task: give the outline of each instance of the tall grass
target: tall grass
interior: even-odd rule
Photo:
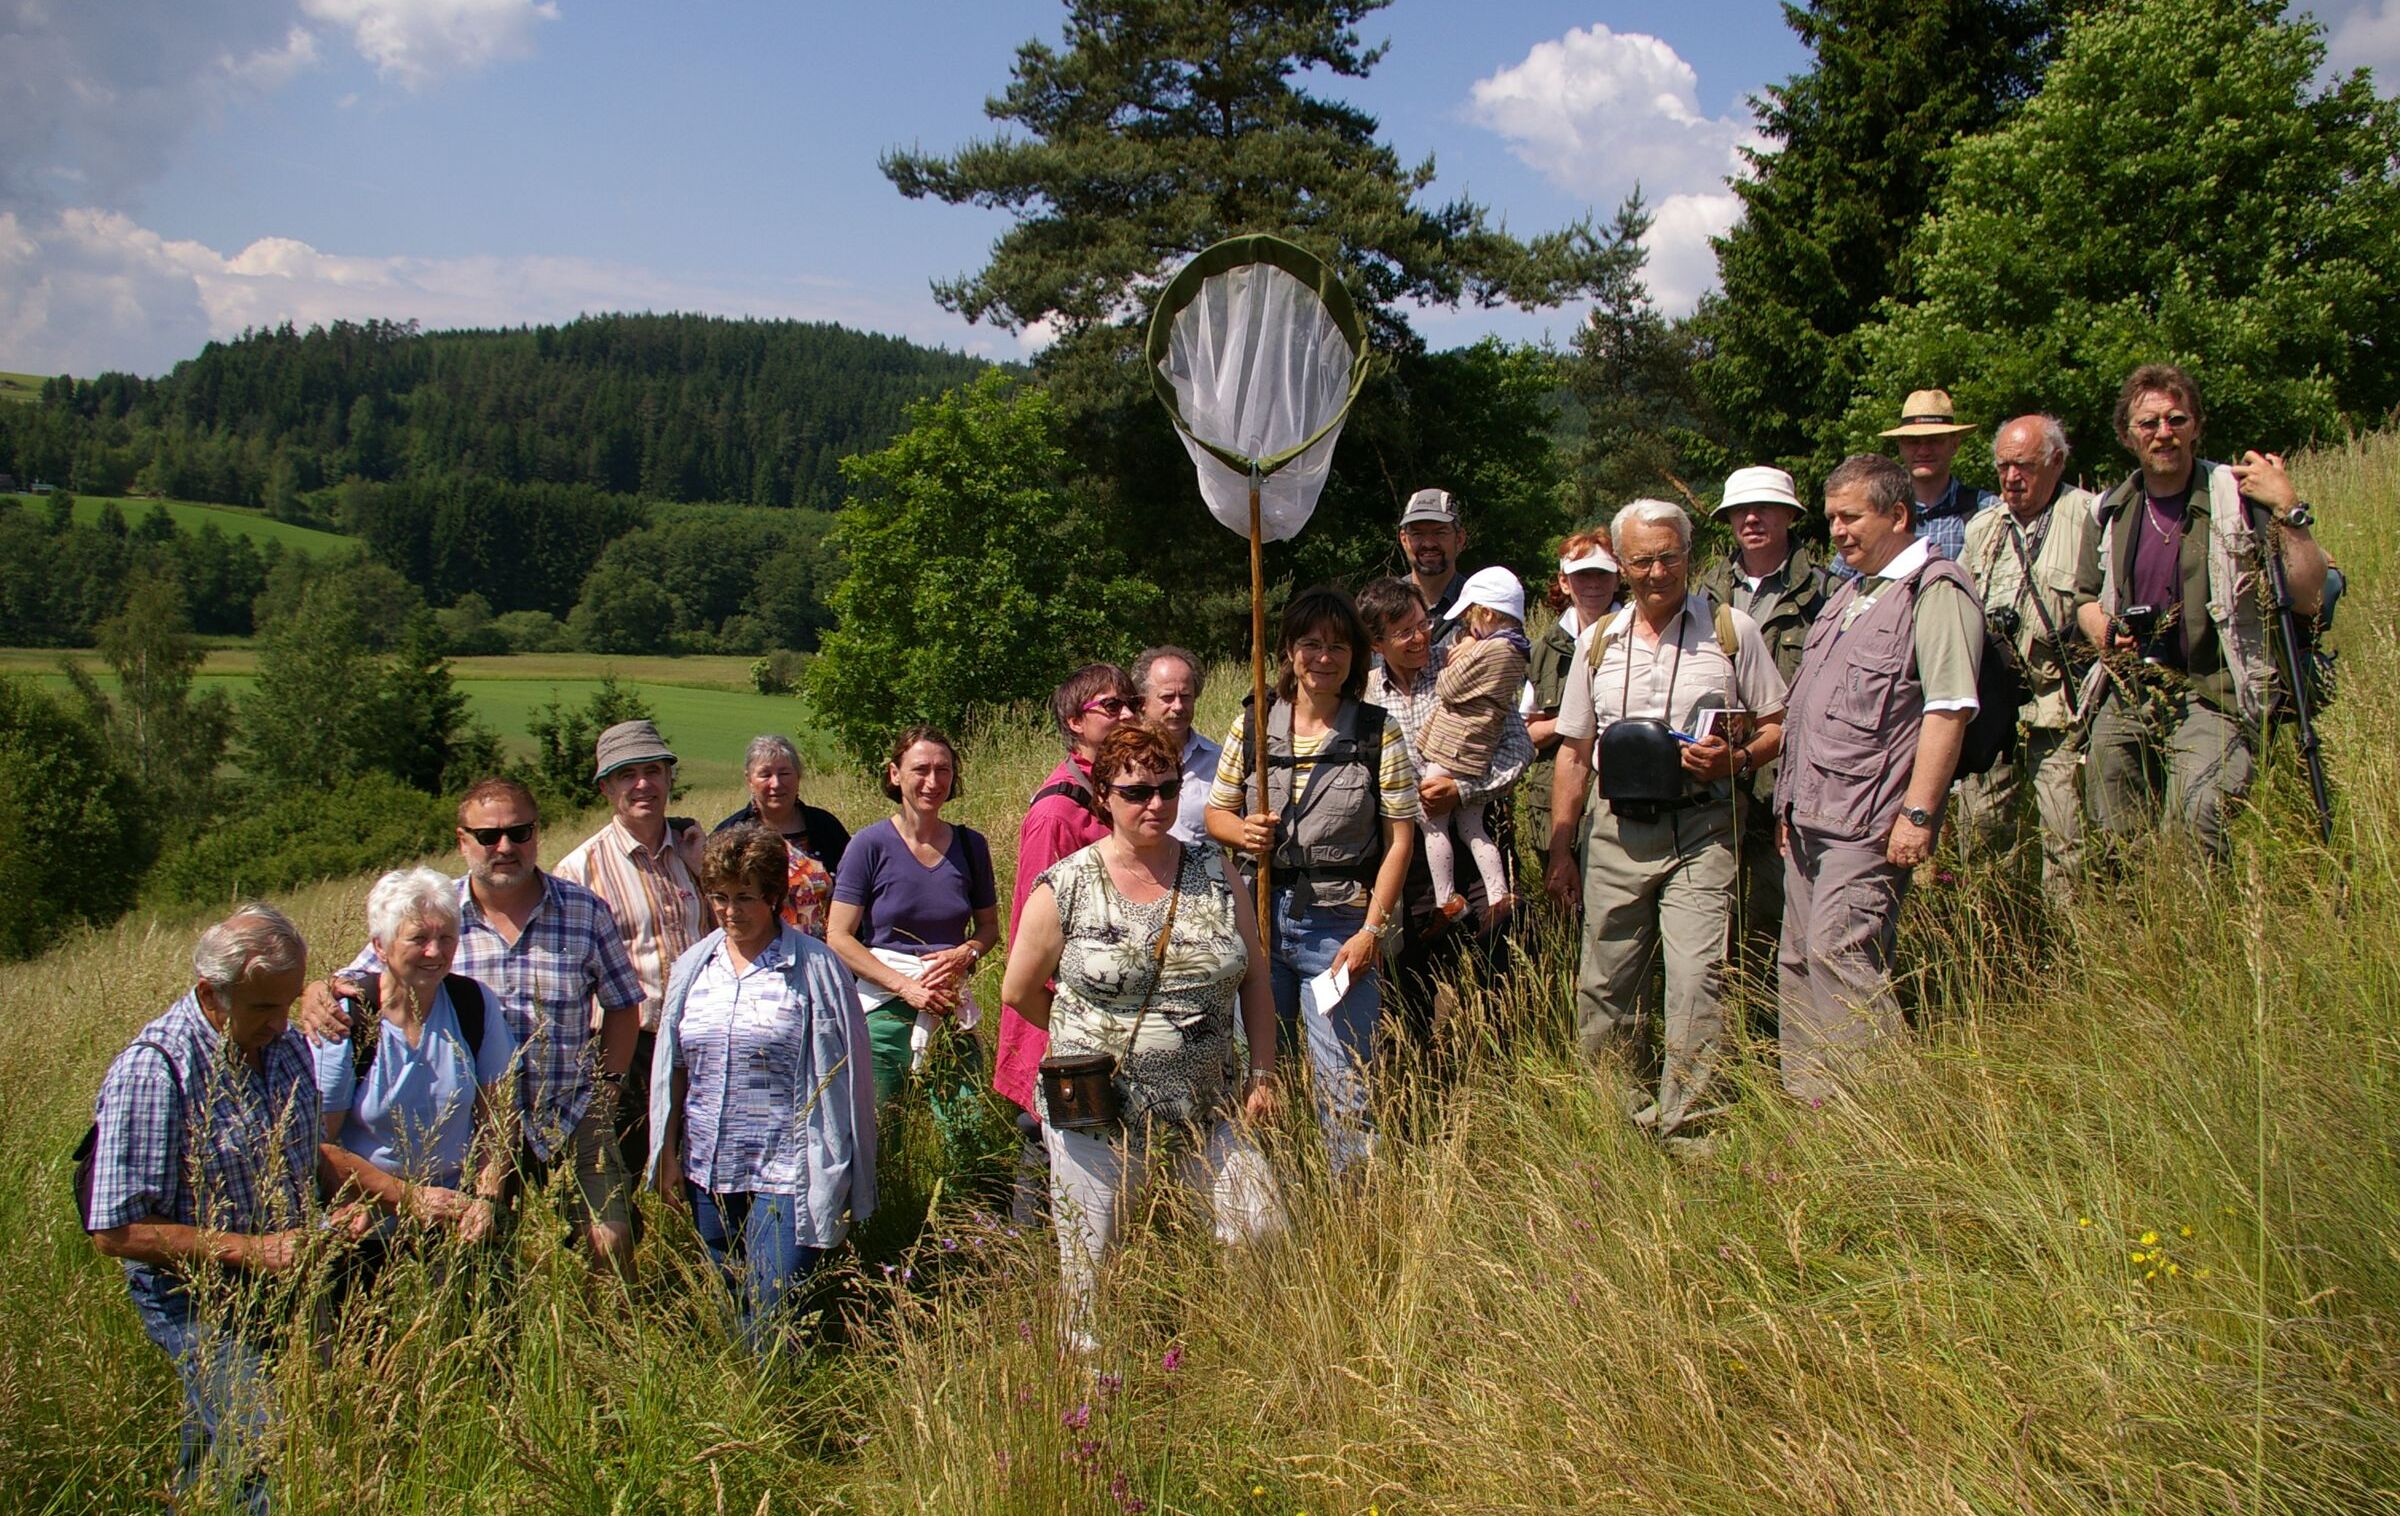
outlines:
[[[2351,1511],[2400,1507],[2400,1043],[2400,725],[2388,503],[2400,489],[2400,447],[2383,437],[2306,460],[2304,480],[2355,588],[2343,611],[2344,695],[2323,723],[2342,794],[2334,847],[2318,846],[2286,740],[2271,753],[2226,869],[2158,850],[2035,931],[1979,870],[1922,879],[1904,931],[1919,1031],[1857,1100],[1810,1111],[1779,1098],[1764,1049],[1744,1055],[1738,1109],[1709,1157],[1668,1156],[1629,1130],[1616,1073],[1582,1066],[1567,1031],[1568,943],[1539,939],[1503,974],[1463,982],[1440,1059],[1399,1058],[1385,1084],[1382,1157],[1359,1179],[1332,1181],[1304,1121],[1271,1132],[1290,1225],[1278,1244],[1228,1256],[1167,1196],[1106,1274],[1096,1359],[1061,1361],[1054,1244],[995,1219],[989,1178],[912,1117],[887,1166],[895,1210],[828,1284],[811,1348],[761,1371],[740,1349],[687,1233],[662,1226],[632,1294],[593,1284],[539,1227],[523,1238],[514,1285],[492,1305],[405,1267],[354,1308],[329,1355],[286,1355],[277,1490],[287,1510],[932,1510]],[[172,1461],[175,1387],[71,1218],[62,1163],[106,1059],[181,987],[188,930],[124,925],[0,977],[0,1500],[30,1511],[138,1508]],[[989,834],[1007,880],[1016,807],[1055,760],[1047,732],[1011,717],[971,736],[961,817]],[[345,953],[356,939],[364,880],[293,901],[311,940]],[[856,826],[884,809],[865,776],[821,775],[805,788]],[[1216,726],[1235,700],[1227,678],[1208,702]]]

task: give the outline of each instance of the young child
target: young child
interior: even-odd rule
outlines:
[[[1463,584],[1455,610],[1467,635],[1452,644],[1435,684],[1437,707],[1424,723],[1417,760],[1421,776],[1444,774],[1456,780],[1480,780],[1488,771],[1506,721],[1515,709],[1528,667],[1531,646],[1523,628],[1525,598],[1522,584],[1505,568],[1479,570]],[[1488,834],[1482,802],[1462,802],[1445,819],[1418,818],[1434,893],[1445,919],[1455,920],[1468,906],[1457,888],[1453,831],[1466,845],[1481,876],[1487,901],[1486,924],[1498,924],[1513,906],[1500,849]]]

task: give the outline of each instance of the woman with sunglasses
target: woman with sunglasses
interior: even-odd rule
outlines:
[[[829,948],[780,919],[787,879],[787,844],[765,826],[749,825],[713,835],[703,849],[699,883],[719,927],[680,956],[671,973],[659,1022],[651,1075],[651,1140],[647,1176],[672,1207],[690,1209],[696,1229],[734,1297],[744,1339],[763,1356],[779,1344],[786,1303],[820,1259],[875,1208],[876,1135],[872,1059],[852,976]]]
[[[1280,1228],[1280,1210],[1265,1160],[1237,1120],[1266,1120],[1275,1110],[1276,1023],[1272,990],[1249,899],[1229,886],[1217,847],[1188,847],[1173,835],[1182,780],[1175,748],[1157,729],[1128,723],[1099,743],[1092,771],[1096,813],[1108,828],[1103,839],[1050,866],[1029,893],[1007,965],[1003,993],[1049,1036],[1055,1054],[1102,1053],[1116,1059],[1112,1083],[1120,1118],[1106,1126],[1046,1127],[1050,1193],[1077,1347],[1090,1349],[1093,1276],[1126,1218],[1136,1210],[1153,1155],[1170,1154],[1179,1181],[1207,1197],[1220,1243],[1252,1242]],[[1235,1019],[1238,998],[1247,1058],[1238,1064]]]
[[[1306,1047],[1315,1073],[1319,1115],[1336,1173],[1369,1152],[1366,1077],[1375,1055],[1380,1002],[1379,967],[1382,944],[1399,931],[1399,899],[1408,870],[1419,803],[1416,775],[1402,734],[1380,708],[1359,699],[1366,680],[1367,632],[1348,594],[1322,586],[1296,595],[1282,615],[1279,682],[1267,716],[1268,805],[1259,808],[1247,710],[1227,738],[1206,814],[1211,838],[1270,864],[1271,903],[1262,932],[1269,950],[1275,1003],[1286,1038]]]
[[[1134,715],[1136,688],[1129,672],[1114,664],[1096,663],[1077,670],[1053,692],[1050,709],[1068,751],[1034,795],[1020,828],[1009,930],[1013,941],[1025,904],[1041,874],[1056,861],[1098,840],[1107,832],[1093,805],[1090,773],[1100,743],[1119,723]],[[1035,1098],[1036,1070],[1047,1049],[1047,1036],[1009,1004],[1004,1004],[996,1047],[993,1088],[1020,1108],[1020,1180],[1012,1209],[1019,1221],[1028,1220],[1044,1155]]]
[[[880,1102],[897,1095],[914,1058],[914,1033],[927,1017],[949,1018],[973,1009],[965,989],[977,963],[999,940],[996,886],[989,845],[979,831],[943,820],[941,808],[959,792],[955,746],[939,728],[912,726],[894,743],[882,786],[897,808],[893,816],[865,828],[852,840],[844,870],[836,883],[826,940],[856,977],[874,1048],[876,1090]],[[975,1025],[970,1014],[958,1022],[962,1029]]]

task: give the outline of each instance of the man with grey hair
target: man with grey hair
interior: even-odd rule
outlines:
[[[1812,628],[1793,682],[1774,802],[1787,872],[1778,982],[1782,1080],[1787,1093],[1814,1104],[1839,1093],[1879,1041],[1899,1034],[1901,1019],[1891,974],[1899,910],[1914,867],[1931,856],[1943,804],[1974,712],[1983,634],[1982,610],[1965,571],[1912,534],[1909,474],[1889,458],[1861,453],[1843,461],[1824,482],[1825,510],[1834,547],[1855,575],[1840,586]]]
[[[1957,838],[1963,858],[1987,851],[2012,856],[2030,840],[2031,822],[2038,815],[2044,894],[2062,904],[2074,878],[2082,834],[2079,770],[2082,759],[2080,710],[2066,653],[2080,645],[2074,611],[2075,583],[2088,566],[2096,574],[2100,535],[2092,493],[2063,483],[2070,450],[2056,418],[2034,414],[2016,417],[1999,428],[1992,450],[2000,481],[2000,504],[1985,508],[1969,523],[1961,560],[1985,606],[1987,637],[2004,639],[2014,649],[2030,693],[2019,709],[2020,751],[2002,755],[1986,773],[1962,779],[1957,792]]]
[[[700,837],[698,826],[686,820],[674,826],[667,813],[677,759],[652,720],[618,722],[602,732],[596,742],[594,782],[612,806],[610,820],[552,867],[553,876],[587,888],[608,906],[641,985],[639,1033],[616,1112],[620,1153],[628,1173],[637,1173],[648,1157],[648,1083],[655,1032],[672,966],[703,934],[703,910],[697,878]],[[596,1002],[589,1010],[596,1030],[602,1009]]]
[[[1692,521],[1680,506],[1638,499],[1617,512],[1611,538],[1632,603],[1581,634],[1558,714],[1547,888],[1570,911],[1580,902],[1585,923],[1575,992],[1578,1040],[1589,1056],[1617,1053],[1644,1062],[1641,1037],[1653,1005],[1652,976],[1663,958],[1665,995],[1658,1094],[1634,1120],[1669,1141],[1700,1137],[1697,1128],[1720,1107],[1716,1091],[1735,881],[1733,785],[1778,755],[1786,688],[1753,618],[1690,588]],[[1595,775],[1600,800],[1585,829],[1587,782]],[[1581,871],[1574,842],[1584,828]]]
[[[1206,844],[1205,813],[1208,794],[1220,761],[1220,745],[1198,731],[1194,724],[1196,705],[1204,686],[1204,673],[1197,657],[1179,646],[1163,645],[1142,651],[1130,668],[1136,689],[1135,707],[1145,720],[1162,731],[1179,752],[1183,785],[1178,802],[1178,816],[1172,832],[1189,845]]]
[[[172,1361],[185,1391],[180,1483],[208,1480],[237,1488],[251,1509],[265,1509],[265,1485],[258,1468],[272,1397],[264,1360],[270,1344],[263,1314],[238,1311],[245,1276],[292,1272],[339,1176],[325,1157],[313,1060],[304,1039],[290,1027],[290,1010],[304,983],[306,945],[291,921],[270,905],[247,904],[203,933],[193,954],[194,984],[164,1015],[145,1026],[110,1066],[98,1095],[86,1169],[79,1153],[79,1188],[85,1228],[100,1253],[118,1259],[145,1333]],[[368,1219],[353,1207],[339,1218],[355,1235]]]

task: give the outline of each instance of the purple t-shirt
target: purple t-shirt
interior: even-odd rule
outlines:
[[[2188,518],[2186,512],[2190,489],[2167,497],[2146,497],[2143,506],[2130,523],[2138,535],[2133,550],[2127,606],[2149,605],[2159,611],[2162,625],[2172,623],[2176,629],[2173,635],[2161,635],[2151,655],[2174,666],[2182,666],[2187,640],[2180,617],[2182,582],[2180,568],[2181,545]]]
[[[957,946],[970,938],[973,912],[996,905],[996,883],[987,840],[973,829],[952,823],[949,848],[931,869],[920,863],[889,817],[860,831],[851,840],[833,889],[833,900],[859,907],[858,940],[868,947],[920,953]]]

